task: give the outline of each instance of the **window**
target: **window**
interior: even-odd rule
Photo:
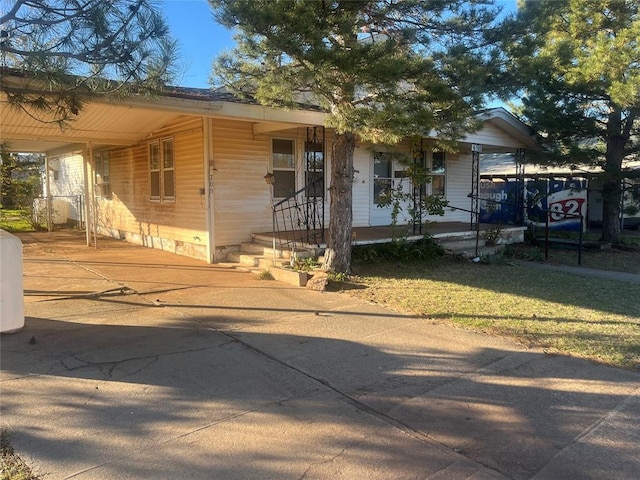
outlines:
[[[272,163],[274,179],[273,192],[275,198],[284,198],[289,196],[295,192],[295,141],[290,139],[272,139]]]
[[[445,195],[445,187],[446,173],[445,156],[444,152],[432,152],[431,173],[431,194],[444,197]]]
[[[424,166],[430,173],[431,182],[421,186],[421,196],[434,195],[444,197],[445,195],[445,185],[446,173],[445,156],[444,152],[424,152]]]
[[[108,151],[101,151],[103,152],[98,152],[94,155],[95,163],[94,179],[95,191],[95,195],[100,197],[107,198],[111,197],[110,178],[110,160]]]
[[[374,157],[374,183],[373,188],[374,202],[376,205],[380,203],[381,197],[390,194],[392,187],[392,160],[391,156],[384,152],[375,152]]]
[[[150,199],[153,201],[165,201],[170,202],[175,201],[175,164],[173,139],[169,138],[149,144],[149,160],[150,182]]]

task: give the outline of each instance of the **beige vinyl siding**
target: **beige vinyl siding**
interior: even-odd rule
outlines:
[[[271,231],[272,225],[270,190],[263,177],[269,168],[270,144],[271,135],[254,136],[252,124],[247,122],[214,119],[212,132],[214,171],[213,189],[215,213],[215,243],[217,248],[234,245],[250,240],[252,233]]]
[[[203,145],[202,122],[201,118],[184,116],[162,129],[158,134],[133,147],[110,150],[111,189],[112,195],[110,199],[98,199],[98,225],[107,233],[141,244],[199,258],[206,258],[206,210],[199,189],[204,187],[203,168]],[[175,186],[176,193],[174,202],[151,202],[150,197],[148,154],[148,142],[163,138],[174,138]]]

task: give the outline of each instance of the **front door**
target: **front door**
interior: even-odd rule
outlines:
[[[411,183],[405,174],[405,166],[398,161],[393,155],[386,152],[374,152],[373,161],[372,196],[370,218],[370,224],[373,226],[384,226],[392,224],[393,206],[380,207],[381,199],[391,192],[401,190],[405,193],[410,193]],[[398,224],[405,224],[409,221],[407,213],[407,206],[404,202],[401,205],[402,209],[397,219]]]

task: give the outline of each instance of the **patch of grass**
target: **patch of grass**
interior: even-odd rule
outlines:
[[[23,232],[34,231],[29,212],[26,210],[16,210],[0,209],[0,228],[10,232]]]
[[[582,266],[592,268],[640,274],[640,245],[633,244],[633,237],[629,237],[626,244],[603,250],[587,250],[582,252]],[[545,261],[545,255],[544,246],[532,246],[528,244],[508,245],[507,254],[517,258],[535,261]],[[578,266],[578,254],[577,250],[562,248],[549,248],[549,263],[573,266]]]
[[[510,337],[525,345],[539,347],[626,368],[640,369],[640,303],[638,299],[638,285],[599,279],[587,279],[559,272],[551,272],[499,263],[483,264],[450,261],[443,258],[436,261],[401,265],[389,262],[357,265],[359,277],[352,279],[364,288],[349,290],[350,294],[387,306],[393,309],[451,323],[469,329]]]
[[[274,280],[274,278],[270,271],[266,269],[264,270],[262,270],[257,276],[258,280]]]
[[[6,429],[2,429],[0,432],[0,480],[40,480],[39,476],[34,474],[29,467],[15,452],[11,445],[8,433]]]

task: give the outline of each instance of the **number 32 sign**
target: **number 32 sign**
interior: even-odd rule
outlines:
[[[571,198],[557,201],[550,203],[549,210],[551,211],[550,216],[550,222],[559,222],[568,220],[575,221],[579,220],[579,216],[580,214],[584,215],[583,208],[586,201],[584,198]]]

